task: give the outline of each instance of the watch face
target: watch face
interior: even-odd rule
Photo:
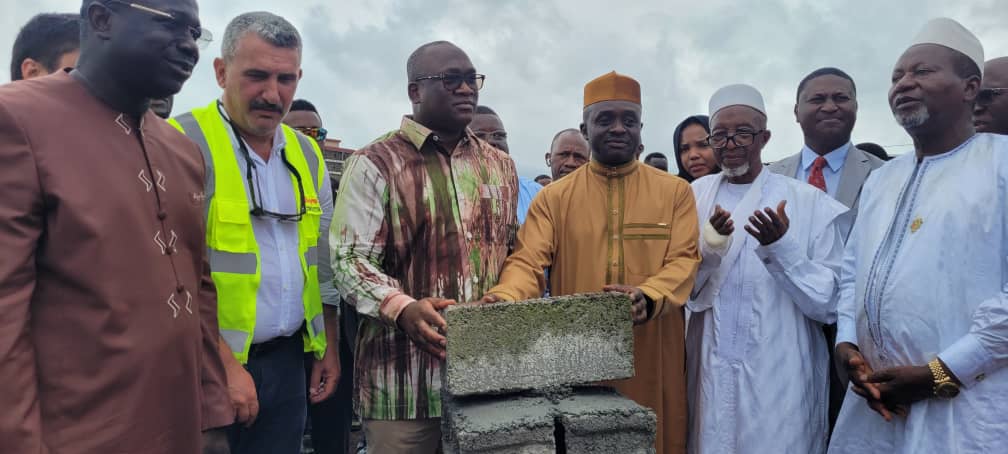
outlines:
[[[960,391],[958,386],[953,383],[942,383],[936,386],[935,393],[937,397],[948,399],[956,397]]]

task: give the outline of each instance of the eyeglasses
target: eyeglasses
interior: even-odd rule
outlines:
[[[446,90],[453,91],[458,90],[464,81],[472,90],[481,90],[484,84],[485,75],[481,74],[469,74],[465,75],[459,74],[447,74],[443,73],[438,75],[422,76],[414,79],[414,81],[429,80],[441,80]]]
[[[136,3],[119,0],[107,0],[111,3],[116,3],[163,18],[169,19],[174,27],[180,28],[186,27],[192,38],[196,43],[199,49],[205,49],[213,39],[212,33],[207,29],[202,27],[198,27],[183,23],[180,19],[176,18],[173,14],[143,5]]]
[[[253,163],[250,154],[235,125],[223,110],[222,103],[218,101],[217,106],[220,114],[227,121],[231,128],[242,154],[246,161],[246,174],[248,189],[251,193],[252,207],[250,214],[257,217],[271,217],[282,221],[299,222],[307,212],[304,187],[300,174],[288,160],[286,156],[286,150],[281,150],[281,156],[284,164],[295,178],[298,187],[300,198],[300,208],[297,214],[285,214],[272,212],[264,209],[261,204],[261,188],[253,178]]]
[[[327,136],[327,129],[320,127],[294,127],[294,129],[311,138],[312,138],[318,142],[324,142]]]
[[[721,132],[713,134],[707,137],[707,143],[713,147],[721,149],[726,148],[729,141],[733,143],[738,147],[743,147],[751,145],[754,141],[756,136],[765,130],[761,130],[759,131],[736,131],[736,133],[731,135]]]
[[[1008,88],[984,88],[980,89],[975,100],[976,104],[983,106],[987,106],[993,103],[997,97],[1007,92],[1008,92]]]
[[[238,136],[241,151],[246,161],[247,167],[247,181],[249,189],[252,193],[252,208],[249,214],[259,217],[271,217],[282,221],[299,222],[307,212],[304,187],[300,175],[290,162],[286,159],[286,149],[281,150],[281,155],[284,164],[295,178],[298,187],[300,198],[300,208],[298,213],[294,214],[285,214],[273,212],[263,209],[260,202],[261,196],[261,189],[257,183],[253,189],[253,164],[251,158],[243,140]]]

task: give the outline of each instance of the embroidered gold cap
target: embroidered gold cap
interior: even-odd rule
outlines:
[[[633,78],[612,71],[593,80],[587,83],[584,88],[584,108],[599,102],[616,100],[632,102],[637,104],[641,104],[640,84]]]

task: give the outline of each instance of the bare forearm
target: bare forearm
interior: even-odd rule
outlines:
[[[223,363],[226,370],[232,369],[235,367],[243,367],[234,355],[234,354],[226,342],[223,337],[218,337],[218,353]]]
[[[323,308],[323,314],[325,325],[327,344],[327,351],[338,355],[339,351],[340,328],[339,317],[339,311],[338,306],[324,305]]]

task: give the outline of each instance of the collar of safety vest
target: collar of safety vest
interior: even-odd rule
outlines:
[[[281,152],[286,146],[286,138],[284,131],[285,126],[282,122],[274,131],[274,140],[272,148],[272,152]],[[214,106],[226,124],[226,126],[231,123],[231,118],[223,103],[223,98],[219,98],[214,104]],[[247,142],[244,138],[239,136],[234,138],[237,140],[241,140],[246,143],[246,146],[251,149]],[[228,126],[226,129],[229,135],[234,135],[234,130]]]
[[[633,160],[628,163],[614,167],[604,165],[593,159],[588,164],[591,171],[596,174],[609,178],[619,178],[624,177],[633,173],[638,169],[640,163],[636,160]]]
[[[409,115],[404,115],[400,127],[400,131],[403,136],[414,145],[417,150],[421,149],[425,142],[429,140],[439,141],[438,136],[430,129],[417,122]],[[463,135],[462,139],[460,143],[464,143],[470,140],[469,135],[471,134],[467,128]]]

